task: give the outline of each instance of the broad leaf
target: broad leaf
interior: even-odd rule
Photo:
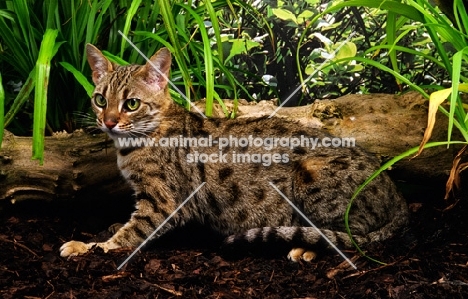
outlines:
[[[297,24],[298,24],[298,21],[296,17],[293,13],[288,10],[279,8],[273,8],[272,11],[273,14],[280,19],[286,21],[292,21]]]

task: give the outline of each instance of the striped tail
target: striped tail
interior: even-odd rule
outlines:
[[[226,245],[239,243],[280,242],[286,242],[296,246],[329,245],[325,237],[336,246],[344,248],[352,248],[353,246],[351,241],[347,233],[325,229],[320,230],[322,234],[320,234],[314,227],[295,227],[282,226],[278,227],[267,227],[250,229],[242,233],[235,234],[228,237],[225,240]],[[364,244],[373,241],[370,233],[368,237],[353,235],[353,240],[359,244]]]

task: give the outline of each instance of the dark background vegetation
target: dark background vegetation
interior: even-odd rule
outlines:
[[[441,86],[450,81],[451,74],[441,65],[423,56],[397,51],[393,66],[388,49],[374,47],[389,44],[387,11],[373,7],[349,5],[326,13],[327,9],[341,1],[231,1],[217,0],[208,5],[202,1],[190,1],[193,14],[177,1],[48,1],[0,1],[0,71],[5,91],[5,113],[9,113],[6,127],[17,135],[31,135],[34,110],[34,92],[18,99],[18,94],[34,68],[45,29],[56,29],[58,33],[56,40],[57,53],[52,57],[47,98],[47,134],[61,130],[71,131],[90,124],[84,114],[89,113],[89,97],[86,90],[63,65],[68,64],[89,81],[90,73],[84,54],[85,43],[92,43],[104,50],[118,61],[142,64],[145,60],[118,34],[119,29],[130,38],[142,52],[149,56],[162,46],[171,46],[175,57],[172,70],[172,78],[175,84],[193,100],[207,96],[208,75],[212,75],[214,87],[210,99],[241,98],[252,100],[286,99],[312,73],[312,77],[286,105],[290,106],[308,104],[317,99],[332,98],[351,93],[367,93],[374,92],[397,93],[411,88],[383,69],[357,61],[349,61],[331,65],[336,59],[331,59],[319,70],[320,65],[334,54],[335,50],[345,42],[352,45],[336,55],[364,57],[396,71],[417,86],[432,84]],[[406,18],[406,21],[393,29],[398,39],[395,44],[424,54],[436,60],[440,60],[437,48],[420,22]],[[212,52],[213,66],[208,68],[203,54],[207,48]],[[446,40],[443,49],[450,54],[456,49]],[[11,111],[15,101],[16,111]],[[174,93],[176,100],[182,100]],[[353,33],[352,39],[345,40]]]

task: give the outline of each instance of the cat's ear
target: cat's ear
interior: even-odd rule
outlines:
[[[163,90],[167,86],[169,74],[171,63],[171,55],[170,51],[166,48],[161,48],[157,53],[153,55],[143,68],[139,72],[139,74],[143,79],[152,89],[156,91]]]
[[[86,44],[87,59],[89,64],[92,70],[92,76],[93,82],[97,85],[101,81],[102,77],[108,73],[113,71],[113,66],[111,62],[101,53],[101,51],[91,44]]]

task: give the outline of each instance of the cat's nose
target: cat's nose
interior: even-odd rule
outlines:
[[[116,122],[112,119],[108,119],[104,121],[105,126],[109,129],[113,129],[117,124],[117,122]]]

